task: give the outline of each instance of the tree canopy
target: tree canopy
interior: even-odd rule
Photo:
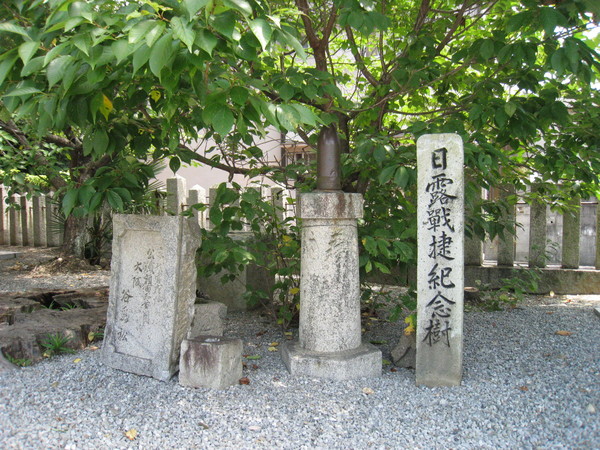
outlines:
[[[233,173],[251,175],[266,174],[275,180],[310,187],[314,178],[305,165],[267,166],[257,142],[271,127],[298,137],[314,147],[320,127],[335,123],[342,137],[344,190],[364,193],[367,204],[363,243],[366,249],[363,268],[387,270],[384,261],[413,259],[414,203],[410,194],[415,182],[415,140],[425,132],[454,132],[465,140],[465,164],[472,181],[468,193],[507,182],[522,190],[534,182],[539,187],[531,194],[557,202],[573,194],[588,196],[596,192],[600,170],[598,76],[599,72],[598,37],[589,32],[600,19],[600,5],[594,0],[393,0],[274,0],[134,0],[9,0],[0,5],[0,135],[1,169],[8,184],[23,182],[23,172],[38,174],[57,189],[64,189],[63,211],[68,214],[86,214],[106,201],[118,210],[142,193],[153,173],[148,163],[167,158],[172,169],[194,161]],[[494,203],[482,204],[468,221],[469,233],[497,232],[491,216],[498,210]],[[215,143],[205,152],[193,147],[199,139]]]

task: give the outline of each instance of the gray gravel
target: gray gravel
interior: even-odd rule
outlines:
[[[414,386],[414,371],[385,366],[381,378],[336,382],[289,376],[277,352],[268,352],[270,342],[282,342],[287,337],[258,313],[230,314],[226,334],[244,337],[244,355],[261,355],[261,360],[246,359],[249,385],[237,385],[223,391],[183,388],[175,379],[167,383],[110,369],[100,362],[100,351],[89,348],[74,355],[54,357],[35,366],[0,375],[0,443],[3,448],[449,448],[600,448],[600,319],[592,311],[593,302],[577,300],[564,304],[564,298],[553,298],[506,312],[468,312],[465,319],[464,381],[460,388],[427,388]],[[389,350],[399,337],[399,325],[378,321],[365,333],[365,340],[384,340],[384,358],[389,358]],[[135,440],[129,440],[124,434],[132,429],[138,431]],[[556,335],[559,330],[572,331],[572,336]]]
[[[244,356],[260,355],[260,359],[244,358],[249,385],[237,385],[223,391],[183,388],[175,379],[166,383],[108,368],[101,363],[99,349],[89,348],[76,354],[51,358],[34,366],[0,374],[0,448],[155,449],[186,448],[483,448],[600,448],[600,318],[593,313],[593,307],[600,307],[600,296],[532,298],[520,308],[503,312],[467,312],[465,318],[464,375],[462,387],[434,389],[414,386],[414,371],[384,366],[381,378],[336,382],[288,375],[278,353],[268,351],[269,343],[282,342],[288,337],[258,312],[229,314],[226,335],[244,338]],[[35,278],[17,270],[10,272],[13,262],[0,268],[0,290],[24,290],[36,287],[94,286],[107,284],[107,272]],[[386,341],[380,346],[386,360],[400,335],[402,326],[381,321],[366,322],[364,341]],[[131,430],[138,432],[133,441],[125,435]],[[555,334],[560,330],[574,333],[568,337]]]

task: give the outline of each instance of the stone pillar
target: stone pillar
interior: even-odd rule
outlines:
[[[547,229],[547,205],[543,202],[536,200],[531,201],[530,210],[529,249],[528,266],[531,268],[541,268],[546,266],[546,252]],[[536,188],[535,186],[531,188],[535,192]]]
[[[505,266],[514,267],[515,252],[516,220],[516,205],[508,205],[508,209],[504,215],[503,219],[506,224],[506,228],[503,234],[499,235],[498,246],[498,251],[497,262],[498,266]],[[513,185],[503,185],[500,191],[500,195],[501,199],[506,200],[510,197],[515,195],[515,189]]]
[[[580,226],[581,216],[580,199],[578,197],[571,199],[570,203],[574,208],[563,215],[562,251],[562,267],[575,269],[579,267],[580,249]]]
[[[202,186],[196,185],[189,190],[187,202],[188,206],[200,203],[206,203],[206,191]],[[201,228],[205,228],[205,218],[206,214],[205,211],[200,211],[194,208],[193,214]]]
[[[382,360],[381,352],[370,344],[361,344],[361,329],[357,221],[363,214],[362,197],[358,194],[322,191],[299,195],[299,216],[302,220],[302,232],[299,341],[285,344],[282,349],[283,361],[292,375],[302,375],[340,380],[364,377],[380,377]]]
[[[475,235],[469,238],[465,237],[464,253],[465,265],[472,266],[481,266],[483,262],[483,244],[481,239]],[[482,196],[481,188],[477,185],[476,190],[473,196],[473,207],[476,207],[481,202]],[[473,210],[466,210],[465,215],[473,214]]]
[[[0,185],[0,245],[4,245],[5,243],[5,222],[4,218],[5,214],[4,189],[2,185]]]
[[[459,386],[462,378],[464,281],[464,184],[462,139],[457,134],[431,134],[421,136],[417,142],[418,185],[417,219],[418,229],[417,294],[416,385],[437,386]]]
[[[166,213],[172,215],[179,215],[183,210],[187,200],[186,189],[186,181],[183,177],[176,175],[175,177],[167,179],[167,198]]]
[[[46,231],[46,245],[49,247],[57,247],[61,245],[62,240],[62,236],[59,224],[57,218],[58,214],[58,205],[54,202],[52,194],[50,194],[45,196],[45,209]]]
[[[600,199],[596,199],[597,203],[596,204],[596,226],[595,255],[595,268],[600,270]]]
[[[29,246],[29,235],[28,204],[26,196],[22,195],[20,199],[20,206],[21,208],[19,212],[21,224],[21,242],[23,246]]]
[[[20,219],[19,211],[12,206],[9,211],[9,245],[15,246],[19,245],[23,242],[21,241],[20,224],[21,224]],[[19,196],[15,195],[12,198],[12,202],[18,204],[20,203]]]
[[[286,211],[286,207],[289,195],[288,191],[280,187],[276,186],[271,188],[271,196],[273,205],[276,211],[276,215],[279,221],[283,222],[287,216]]]
[[[36,247],[46,246],[46,236],[45,217],[44,212],[45,196],[42,194],[36,195],[32,198],[32,207],[33,235],[33,245]]]

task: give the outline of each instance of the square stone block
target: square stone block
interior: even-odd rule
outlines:
[[[227,312],[227,306],[220,302],[210,301],[202,301],[204,302],[194,304],[194,316],[191,327],[187,337],[188,339],[203,335],[222,336],[224,331],[224,322]]]
[[[363,344],[354,349],[336,352],[318,352],[305,349],[300,346],[298,342],[290,342],[282,344],[281,356],[289,372],[293,375],[301,375],[305,376],[338,380],[346,380],[360,378],[373,378],[381,376],[382,364],[382,356],[381,351],[371,344]]]
[[[229,386],[237,384],[242,376],[242,363],[241,356],[243,347],[241,339],[233,338],[225,338],[217,336],[199,336],[195,338],[183,340],[181,348],[179,382],[184,386],[198,388],[224,389]]]

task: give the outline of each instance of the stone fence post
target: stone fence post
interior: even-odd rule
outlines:
[[[571,211],[567,211],[563,216],[562,245],[562,267],[565,268],[575,269],[579,267],[580,255],[580,232],[581,214],[580,199],[576,197],[571,200],[570,204],[575,208]]]
[[[546,262],[547,218],[547,204],[534,200],[530,203],[529,244],[528,266],[531,268],[542,268],[546,266]],[[534,193],[538,190],[538,186],[532,186],[532,192]]]

